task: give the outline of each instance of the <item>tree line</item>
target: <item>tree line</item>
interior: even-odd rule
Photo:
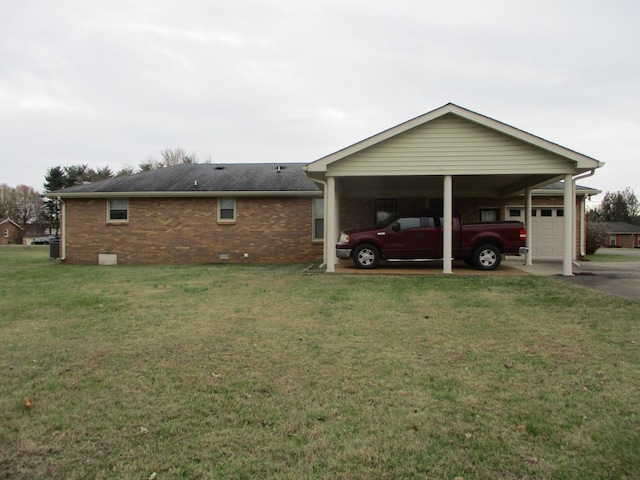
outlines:
[[[587,212],[587,220],[591,222],[622,222],[636,225],[640,225],[640,204],[635,194],[631,188],[627,186],[626,190],[614,192],[606,192],[599,206]]]

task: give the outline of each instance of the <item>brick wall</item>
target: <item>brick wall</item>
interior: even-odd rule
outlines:
[[[66,261],[70,263],[97,264],[99,254],[116,254],[118,264],[151,264],[260,263],[289,262],[316,262],[322,254],[322,243],[312,241],[312,197],[253,198],[237,197],[236,202],[236,221],[231,224],[217,222],[217,198],[129,198],[129,221],[123,224],[106,222],[107,199],[65,199],[66,217],[65,221]],[[228,260],[220,259],[221,255],[228,256]]]

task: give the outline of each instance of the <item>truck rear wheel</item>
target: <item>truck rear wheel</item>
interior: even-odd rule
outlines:
[[[372,269],[376,267],[379,262],[380,258],[380,254],[378,250],[374,245],[368,244],[362,244],[357,247],[354,251],[353,256],[353,260],[357,268],[364,269]]]
[[[481,270],[493,270],[498,268],[501,262],[502,255],[499,249],[495,245],[487,244],[486,245],[482,245],[476,248],[473,255],[473,261],[476,267]]]

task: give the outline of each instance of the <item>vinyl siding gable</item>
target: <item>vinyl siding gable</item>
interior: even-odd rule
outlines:
[[[327,171],[328,175],[345,176],[376,175],[438,175],[501,174],[570,173],[575,166],[573,162],[565,158],[493,130],[453,114],[448,114],[390,138],[330,164]]]

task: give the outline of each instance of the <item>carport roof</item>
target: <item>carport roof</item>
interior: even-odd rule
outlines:
[[[351,191],[355,186],[349,177],[358,177],[358,184],[366,189],[392,187],[401,175],[407,189],[417,188],[437,190],[441,182],[437,176],[454,175],[456,194],[498,196],[510,195],[520,192],[527,187],[537,188],[562,179],[567,174],[575,175],[602,167],[604,163],[491,118],[450,103],[439,108],[372,136],[306,165],[304,169],[311,178],[324,181],[328,176],[340,177],[341,186]],[[465,138],[463,131],[441,134],[444,121],[466,126],[473,137]],[[429,137],[412,132],[424,131],[427,124],[435,133]],[[511,158],[509,154],[519,148],[523,155]],[[478,144],[478,135],[486,135],[487,142]]]

